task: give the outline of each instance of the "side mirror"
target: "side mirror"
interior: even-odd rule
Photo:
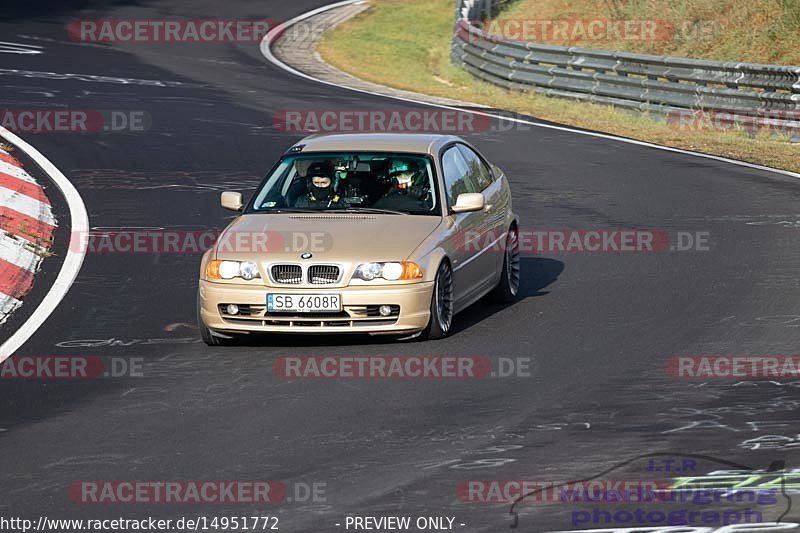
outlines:
[[[226,209],[234,211],[241,211],[243,204],[242,194],[238,192],[234,192],[226,191],[221,194],[221,206]]]
[[[485,199],[483,193],[463,193],[458,196],[455,204],[451,208],[454,213],[459,213],[479,211],[485,208]]]

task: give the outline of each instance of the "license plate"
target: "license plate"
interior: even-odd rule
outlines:
[[[341,300],[341,296],[337,294],[267,294],[267,312],[296,312],[303,313],[326,312],[338,312],[342,310]]]

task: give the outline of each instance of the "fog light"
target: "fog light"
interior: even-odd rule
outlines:
[[[239,313],[239,309],[237,305],[235,304],[231,304],[227,305],[226,310],[227,314],[232,315],[236,315]]]
[[[392,308],[388,305],[381,305],[379,308],[379,312],[381,316],[389,316],[392,312]]]

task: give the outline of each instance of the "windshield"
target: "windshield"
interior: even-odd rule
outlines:
[[[284,158],[260,187],[248,212],[323,211],[356,211],[416,215],[440,215],[435,177],[430,159],[425,155],[347,152],[338,153],[295,154]]]

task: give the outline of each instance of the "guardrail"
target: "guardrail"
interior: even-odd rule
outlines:
[[[756,127],[770,127],[795,135],[800,134],[800,67],[713,61],[550,45],[541,43],[517,41],[486,33],[475,24],[494,15],[507,0],[458,0],[452,54],[453,62],[485,81],[511,89],[537,92],[550,96],[563,97],[633,109],[665,113],[710,112],[726,117],[720,119]]]

